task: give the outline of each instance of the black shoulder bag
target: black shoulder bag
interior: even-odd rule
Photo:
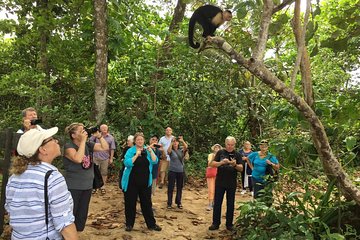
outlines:
[[[93,189],[97,189],[101,188],[104,184],[100,170],[98,166],[98,165],[93,162],[93,150],[88,146],[89,151],[90,155],[91,162],[93,163],[94,171],[93,188]]]
[[[279,172],[272,167],[271,165],[267,164],[265,172],[265,175],[268,176],[268,180],[271,182],[275,182],[278,181],[279,177]],[[269,160],[272,158],[272,155],[270,155]]]
[[[48,194],[48,179],[51,174],[54,170],[48,170],[45,175],[44,188],[44,192],[45,208],[45,220],[47,232],[47,235],[46,240],[49,240],[48,233],[48,225],[49,221],[48,216],[48,207],[49,203]]]

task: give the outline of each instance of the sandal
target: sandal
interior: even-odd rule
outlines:
[[[102,195],[106,194],[106,190],[102,188],[101,187],[100,191]]]

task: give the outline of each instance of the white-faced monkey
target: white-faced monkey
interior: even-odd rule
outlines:
[[[226,21],[230,21],[232,18],[232,11],[228,10],[223,11],[218,7],[211,5],[204,5],[195,10],[190,19],[189,24],[189,28],[188,32],[189,42],[190,46],[195,49],[200,47],[199,43],[194,44],[193,40],[194,30],[195,23],[197,22],[203,27],[203,33],[202,35],[205,39],[209,36],[215,36],[214,33],[218,27]]]

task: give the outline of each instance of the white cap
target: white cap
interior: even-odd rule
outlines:
[[[17,147],[17,151],[19,155],[29,158],[35,154],[45,139],[46,139],[54,135],[58,132],[58,127],[54,127],[46,130],[42,130],[32,129],[24,133],[20,138]]]

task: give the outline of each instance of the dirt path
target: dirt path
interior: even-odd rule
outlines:
[[[157,240],[160,239],[164,240],[217,239],[231,239],[231,233],[225,229],[225,202],[223,203],[222,220],[222,224],[219,231],[209,231],[208,228],[211,224],[212,216],[212,211],[206,211],[207,201],[207,189],[203,187],[193,188],[186,186],[183,192],[183,202],[184,209],[174,209],[168,210],[166,207],[166,188],[158,189],[153,199],[153,203],[155,210],[155,216],[158,225],[162,226],[162,231],[158,232],[153,231],[149,231],[146,227],[143,217],[140,213],[137,215],[133,231],[129,232],[124,231],[125,219],[123,194],[114,182],[107,185],[107,193],[104,195],[97,194],[93,195],[90,206],[89,215],[85,230],[80,236],[80,240],[96,240],[141,239]],[[237,190],[236,197],[236,203],[235,210],[240,202],[248,201],[252,198],[248,195],[241,195]],[[139,203],[136,210],[140,211]]]

